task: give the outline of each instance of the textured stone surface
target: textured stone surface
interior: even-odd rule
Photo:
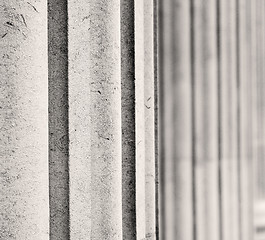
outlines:
[[[103,1],[69,1],[69,85],[69,107],[70,161],[70,218],[71,238],[76,239],[122,239],[122,200],[121,169],[122,165],[121,156],[121,93],[120,28],[120,1]]]
[[[0,239],[43,240],[49,239],[49,209],[48,202],[49,198],[48,183],[48,82],[47,49],[47,12],[46,1],[21,1],[9,0],[0,2],[0,55],[1,59],[0,64],[0,166]]]
[[[91,239],[91,222],[93,217],[91,213],[91,201],[92,197],[91,180],[91,174],[92,170],[91,165],[91,110],[91,97],[94,93],[90,86],[92,81],[90,71],[90,53],[91,49],[90,38],[90,31],[93,31],[90,25],[90,6],[88,1],[74,1],[68,1],[68,44],[69,64],[68,68],[69,90],[69,178],[69,191],[70,203],[69,207],[70,215],[70,235],[71,239]]]
[[[155,99],[155,92],[154,86],[155,82],[154,77],[154,12],[153,14],[154,9],[153,0],[145,0],[144,3],[144,70],[144,98],[145,114],[144,112],[145,120],[145,196],[145,212],[146,218],[145,235],[146,239],[156,239],[156,203],[155,192],[156,183],[155,144],[155,111],[154,107]]]

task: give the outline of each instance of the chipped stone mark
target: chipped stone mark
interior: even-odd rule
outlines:
[[[110,140],[110,138],[106,137],[103,136],[98,133],[98,135],[101,139],[102,138],[106,140]]]
[[[84,17],[83,17],[82,21],[89,19],[91,15],[89,15]]]
[[[11,27],[15,27],[15,26],[12,22],[8,21],[7,20],[6,24]]]
[[[145,104],[144,104],[147,109],[148,109],[152,108],[150,107]]]
[[[8,33],[6,33],[3,35],[2,36],[1,38],[4,38]]]
[[[27,27],[27,24],[23,15],[24,14],[20,14],[21,17],[25,26]]]
[[[38,14],[39,12],[34,5],[33,5],[29,2],[27,2]]]

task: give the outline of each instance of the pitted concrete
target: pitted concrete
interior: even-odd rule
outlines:
[[[69,36],[69,127],[70,145],[69,154],[70,162],[69,166],[70,172],[70,223],[71,239],[122,239],[122,190],[121,179],[122,175],[121,144],[121,66],[120,39],[120,0],[108,1],[104,0],[100,1],[68,1],[69,10],[68,14],[69,22],[68,32]]]
[[[8,0],[0,3],[0,52],[1,56],[0,69],[0,156],[0,207],[1,211],[0,218],[0,239],[43,240],[49,240],[49,210],[48,201],[49,197],[48,184],[48,82],[47,49],[47,12],[46,1],[22,1]]]

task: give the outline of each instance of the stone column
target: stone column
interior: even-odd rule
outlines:
[[[144,112],[145,120],[145,185],[146,202],[145,203],[146,227],[146,231],[145,235],[146,239],[150,239],[155,240],[156,238],[156,168],[155,145],[156,141],[155,136],[155,98],[154,55],[154,4],[153,0],[145,0],[144,3],[144,71],[144,98],[145,114]]]
[[[122,239],[122,184],[121,179],[122,175],[121,125],[121,70],[120,25],[120,1],[116,0],[110,1],[82,1],[68,0],[68,14],[69,24],[68,28],[69,44],[69,136],[70,140],[69,147],[70,195],[70,235],[72,239]]]
[[[219,193],[218,160],[218,86],[217,63],[217,44],[216,1],[212,0],[207,1],[203,0],[193,0],[193,48],[194,68],[193,85],[194,89],[193,93],[194,113],[194,133],[195,185],[196,240],[218,240],[220,235],[219,222]]]
[[[193,182],[192,159],[192,83],[191,36],[191,25],[190,6],[189,1],[174,1],[169,0],[161,2],[161,35],[160,40],[161,53],[160,58],[161,80],[161,86],[160,95],[162,103],[161,108],[161,142],[161,166],[160,170],[162,177],[162,213],[161,238],[170,240],[176,239],[189,240],[193,239],[193,207],[192,186]]]
[[[239,240],[239,227],[238,216],[239,212],[238,177],[238,116],[237,73],[237,51],[237,43],[236,6],[236,1],[228,1],[230,2],[225,1],[220,1],[219,10],[219,41],[219,78],[219,108],[220,114],[219,118],[220,161],[220,167],[221,193],[220,191],[222,222],[221,221],[222,230],[221,236],[224,240],[228,240],[232,239]]]
[[[1,211],[0,220],[0,239],[36,239],[49,240],[49,212],[48,167],[48,90],[47,11],[47,1],[11,1],[1,1],[0,8],[0,17],[1,21],[0,30],[1,37],[0,44],[1,57],[0,70],[0,142],[0,207]]]
[[[238,71],[239,75],[238,78],[239,100],[239,140],[240,138],[239,147],[239,160],[240,200],[240,239],[253,239],[252,226],[252,208],[253,208],[251,199],[252,189],[252,177],[251,173],[252,167],[252,124],[251,103],[252,99],[251,92],[251,83],[253,80],[251,74],[251,34],[250,30],[251,20],[251,6],[249,1],[241,0],[238,3]]]

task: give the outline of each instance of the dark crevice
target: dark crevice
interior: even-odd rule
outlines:
[[[65,240],[70,239],[69,220],[69,132],[68,127],[69,123],[68,116],[68,21],[67,0],[48,0],[48,57],[49,79],[49,165],[50,217],[50,240]],[[36,12],[37,10],[34,6],[30,4]]]

